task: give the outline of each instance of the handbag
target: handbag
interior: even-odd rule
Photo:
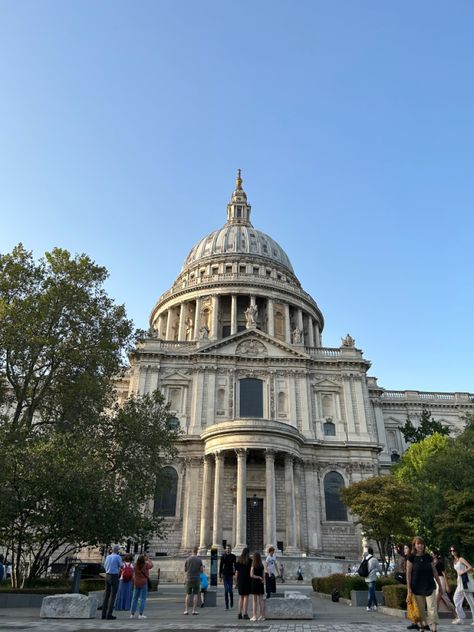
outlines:
[[[394,574],[394,579],[398,582],[402,584],[406,584],[407,579],[406,577],[406,573],[399,571]]]
[[[407,601],[407,618],[414,623],[419,623],[421,620],[421,616],[419,608],[416,600],[413,593]]]

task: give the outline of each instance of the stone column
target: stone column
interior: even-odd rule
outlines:
[[[308,315],[308,339],[307,343],[309,347],[314,347],[314,326],[312,317]]]
[[[210,541],[210,525],[211,493],[212,489],[211,484],[211,467],[210,456],[204,456],[203,471],[202,497],[201,502],[200,542],[199,547],[199,555],[205,555],[211,542]]]
[[[297,313],[297,325],[301,332],[301,344],[305,344],[304,333],[303,313],[301,308],[298,308]]]
[[[275,451],[267,448],[265,452],[266,470],[266,479],[265,534],[265,538],[266,542],[265,549],[272,545],[276,547],[276,503],[275,480]]]
[[[322,346],[321,336],[318,323],[315,323],[315,346],[320,347]]]
[[[185,478],[185,491],[183,509],[183,519],[181,549],[183,552],[187,552],[197,545],[197,520],[198,502],[199,496],[196,492],[196,486],[199,476],[199,459],[193,458],[187,458],[185,461],[186,465]]]
[[[232,293],[231,298],[231,335],[237,333],[238,326],[237,315],[237,295]]]
[[[293,463],[294,459],[292,455],[288,454],[285,454],[285,490],[286,512],[286,545],[285,552],[289,554],[294,554],[298,552],[296,542],[296,512],[295,493],[294,478]]]
[[[299,550],[302,550],[303,544],[306,540],[305,527],[306,525],[302,518],[302,495],[303,487],[302,466],[302,462],[296,459],[294,466],[295,497],[295,508],[296,530],[296,545]]]
[[[274,303],[273,299],[269,298],[267,300],[267,329],[268,327],[267,333],[272,336],[274,336]]]
[[[201,297],[197,297],[196,300],[195,318],[194,329],[194,339],[197,340],[199,339],[201,323],[200,319],[201,315]]]
[[[224,470],[224,452],[215,452],[215,466],[214,489],[213,523],[213,533],[212,538],[213,542],[212,546],[218,550],[219,552],[222,551],[222,493]]]
[[[213,298],[213,304],[211,328],[210,338],[214,340],[218,339],[218,333],[219,311],[219,295],[214,295]]]
[[[290,316],[289,306],[286,302],[284,305],[285,317],[285,340],[289,345],[292,342],[291,337]]]
[[[174,316],[173,312],[173,308],[169,308],[167,313],[168,315],[167,319],[166,334],[166,340],[172,340],[172,332],[173,316]]]
[[[185,341],[186,339],[186,333],[185,331],[186,321],[185,317],[186,313],[186,303],[182,302],[180,305],[179,319],[178,338],[179,341]]]
[[[246,503],[247,492],[246,481],[246,470],[247,449],[236,449],[237,459],[237,481],[236,504],[236,523],[234,553],[236,550],[239,554],[246,545],[246,532],[247,526]]]
[[[162,339],[165,337],[165,331],[163,331],[163,314],[160,314],[158,318],[157,326],[158,336],[161,340]]]

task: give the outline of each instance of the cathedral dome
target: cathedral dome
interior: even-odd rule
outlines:
[[[202,238],[190,251],[184,263],[182,271],[204,259],[210,257],[230,255],[250,255],[254,257],[260,257],[285,268],[293,273],[293,269],[288,256],[281,246],[269,236],[253,227],[250,221],[250,213],[251,207],[247,202],[247,197],[242,188],[242,181],[239,170],[236,182],[236,187],[227,208],[228,221],[223,227]]]

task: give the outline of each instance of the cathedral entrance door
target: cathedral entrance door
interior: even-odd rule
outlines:
[[[251,554],[255,551],[262,552],[264,547],[263,536],[263,499],[255,496],[251,498],[247,498],[247,544]]]

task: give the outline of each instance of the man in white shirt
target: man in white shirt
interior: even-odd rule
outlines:
[[[268,600],[272,593],[276,593],[276,575],[279,573],[277,561],[275,555],[275,548],[271,545],[268,550],[268,554],[265,561],[265,578],[266,596]]]
[[[379,562],[374,555],[373,547],[368,547],[367,554],[364,558],[368,560],[368,569],[369,573],[365,580],[368,586],[368,596],[367,611],[373,611],[377,610],[377,603],[375,587],[376,587],[377,573],[380,572],[380,566]]]

